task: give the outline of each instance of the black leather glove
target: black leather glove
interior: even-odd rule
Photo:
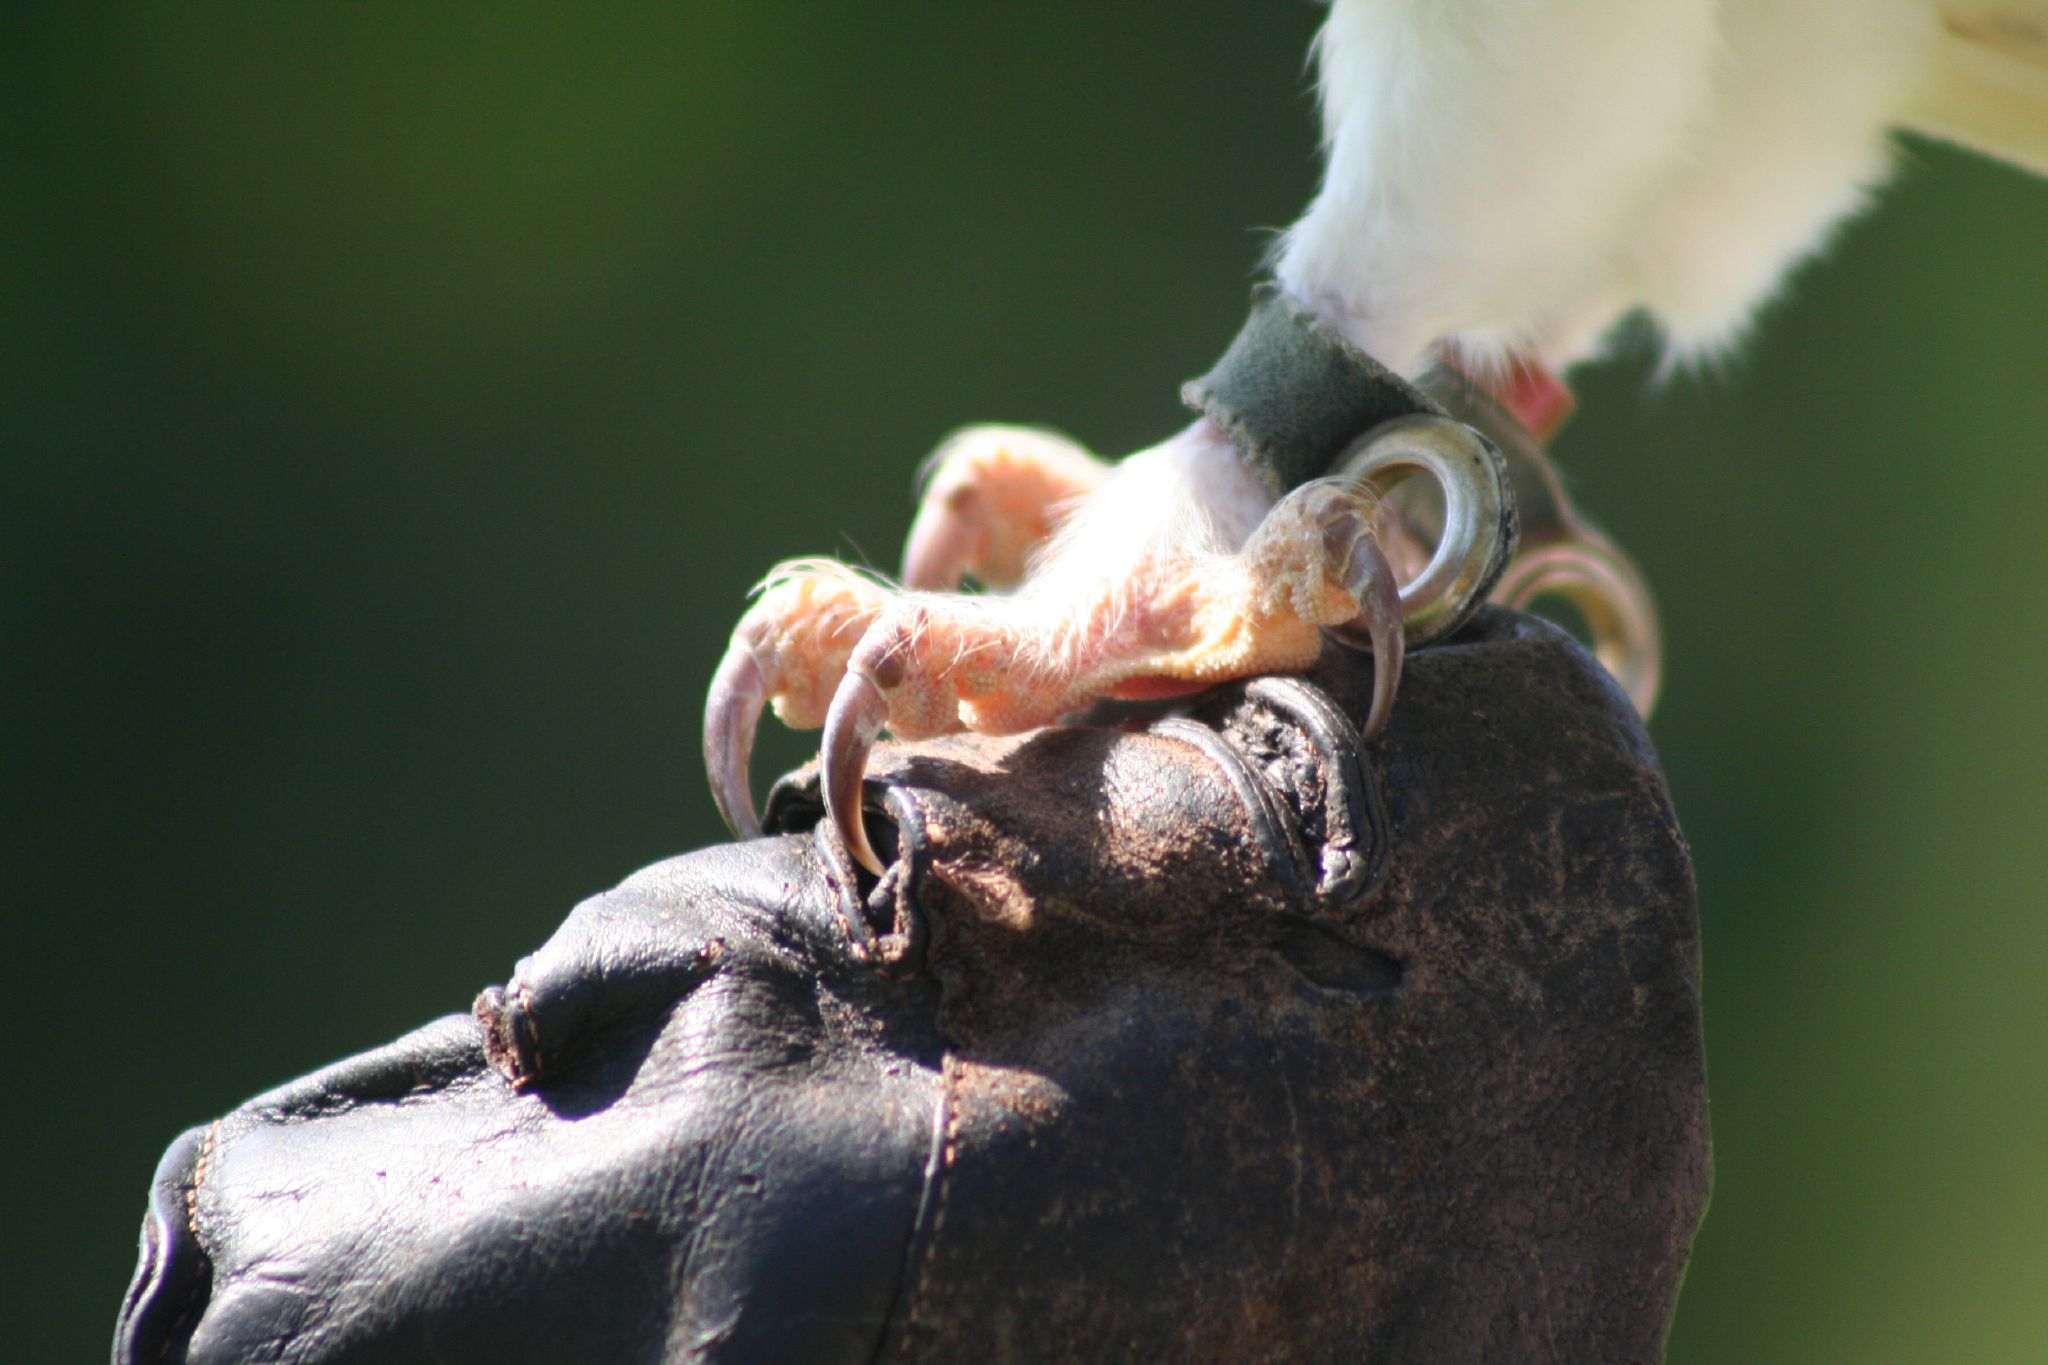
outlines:
[[[1591,660],[1547,625],[1490,611],[1454,642],[1412,656],[1392,726],[1368,747],[1356,739],[1371,671],[1336,653],[1310,678],[1226,688],[1167,721],[884,748],[869,769],[873,835],[893,866],[872,882],[811,837],[818,793],[801,774],[770,799],[771,838],[660,862],[589,902],[476,1008],[262,1096],[173,1144],[158,1173],[116,1361],[481,1362],[1276,1360],[1656,1361],[1708,1183],[1691,872],[1656,765],[1630,707]]]

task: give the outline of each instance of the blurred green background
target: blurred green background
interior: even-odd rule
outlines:
[[[749,584],[780,555],[829,551],[893,564],[921,455],[954,425],[993,418],[1053,423],[1112,453],[1151,443],[1183,421],[1174,395],[1231,337],[1264,236],[1307,201],[1317,168],[1304,56],[1319,8],[1206,0],[789,3],[496,7],[83,5],[11,14],[0,50],[0,782],[9,994],[10,1360],[87,1360],[105,1350],[155,1157],[168,1138],[254,1091],[468,1003],[584,896],[650,860],[720,837],[696,752],[700,694]],[[2040,526],[2048,505],[2048,186],[1941,148],[1911,145],[1910,171],[1723,372],[1659,383],[1647,352],[1591,375],[1559,453],[1583,501],[1648,567],[1668,616],[1671,684],[1654,728],[1699,865],[1719,1182],[1672,1338],[1674,1362],[2048,1361],[2048,608]],[[775,735],[760,768],[797,760],[805,743]]]

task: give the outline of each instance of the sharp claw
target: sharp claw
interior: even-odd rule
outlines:
[[[849,854],[870,872],[880,877],[886,869],[865,836],[862,787],[867,759],[887,716],[887,704],[876,682],[857,669],[848,671],[835,693],[824,727],[822,746],[822,784],[828,818]]]
[[[1362,734],[1369,739],[1383,727],[1391,711],[1403,666],[1404,640],[1402,613],[1397,590],[1390,574],[1376,577],[1365,604],[1365,615],[1374,658],[1374,685],[1370,709]]]
[[[757,838],[763,833],[750,790],[749,767],[758,721],[768,699],[768,681],[746,642],[735,638],[718,667],[707,695],[703,742],[705,763],[714,801],[727,826],[737,838]]]
[[[1405,644],[1403,610],[1396,580],[1386,556],[1371,534],[1362,532],[1353,540],[1346,558],[1344,575],[1347,587],[1358,597],[1361,609],[1357,618],[1339,631],[1342,637],[1357,642],[1357,628],[1361,622],[1374,659],[1374,682],[1371,706],[1361,733],[1369,738],[1383,727],[1391,711],[1402,670]]]
[[[936,506],[927,506],[918,513],[906,544],[902,578],[906,587],[914,590],[945,591],[957,588],[969,557],[968,535],[957,517],[946,515]]]

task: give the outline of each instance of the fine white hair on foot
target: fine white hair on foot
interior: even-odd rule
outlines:
[[[1166,442],[1128,457],[1062,524],[1042,552],[1021,594],[1065,599],[1101,581],[1130,581],[1142,566],[1165,555],[1222,555],[1236,552],[1256,528],[1274,501],[1220,428],[1205,419],[1197,421]]]

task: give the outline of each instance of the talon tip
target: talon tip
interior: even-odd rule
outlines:
[[[1359,614],[1334,632],[1339,640],[1370,648],[1373,658],[1373,688],[1368,714],[1360,731],[1368,739],[1382,729],[1390,716],[1403,666],[1406,640],[1406,629],[1402,601],[1395,576],[1385,554],[1371,534],[1352,532],[1344,537],[1352,542],[1343,575],[1356,597]]]
[[[705,766],[714,802],[729,830],[740,839],[758,838],[763,832],[750,789],[750,762],[758,721],[768,697],[767,681],[751,652],[736,640],[718,666],[707,696],[703,742]]]
[[[1405,641],[1399,603],[1389,576],[1384,583],[1384,600],[1376,600],[1368,611],[1370,635],[1373,653],[1373,691],[1369,711],[1363,730],[1364,737],[1371,737],[1381,730],[1389,719],[1403,668]]]
[[[1399,658],[1384,662],[1376,650],[1375,655],[1373,694],[1369,712],[1362,730],[1362,737],[1371,738],[1383,728],[1390,716],[1400,671]]]
[[[867,759],[887,714],[887,704],[875,682],[857,671],[849,671],[835,693],[824,728],[821,761],[823,793],[829,821],[849,854],[870,873],[880,877],[886,869],[866,836],[863,814],[862,787]]]

